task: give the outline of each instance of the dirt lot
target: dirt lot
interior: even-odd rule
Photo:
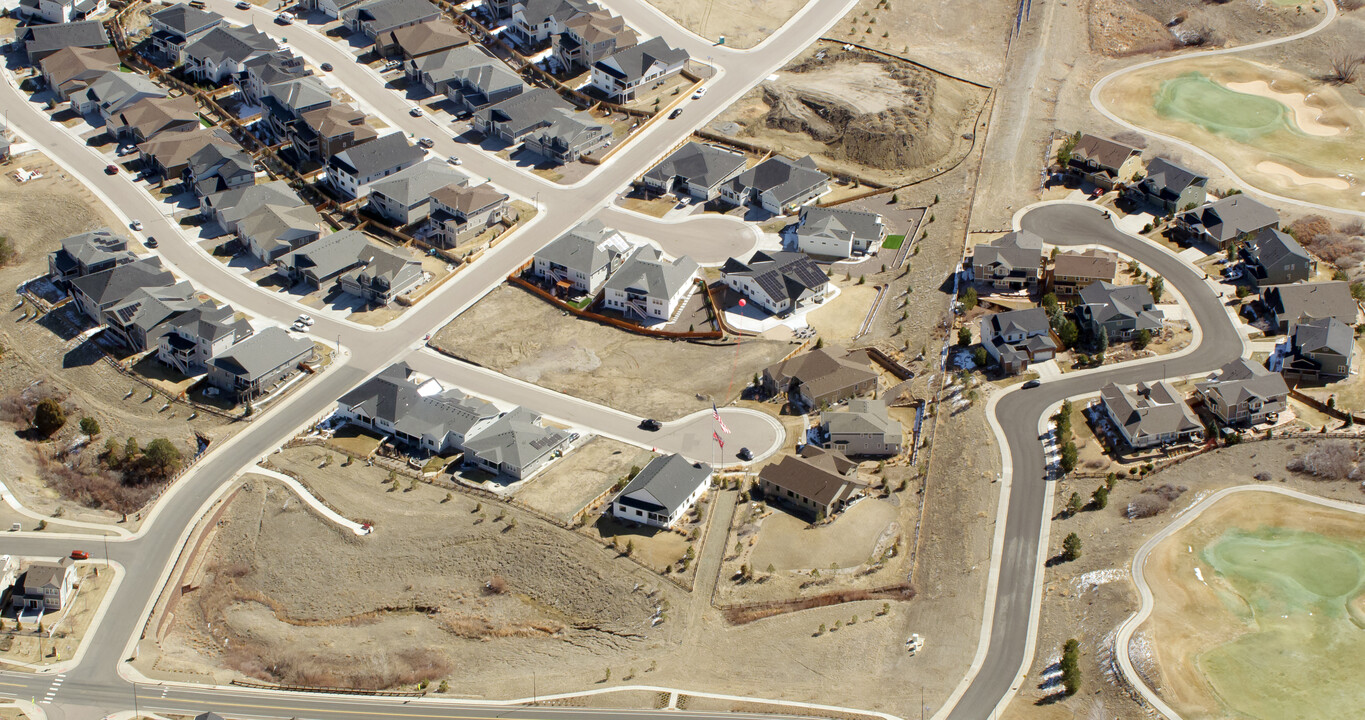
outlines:
[[[77,564],[77,589],[73,598],[68,602],[66,611],[47,612],[40,621],[45,631],[41,639],[35,634],[33,625],[27,623],[25,632],[15,633],[13,614],[7,612],[5,632],[0,633],[0,666],[8,660],[33,664],[48,664],[71,659],[79,646],[112,581],[113,574],[99,567],[97,562]],[[46,631],[52,631],[50,637]]]
[[[986,98],[986,90],[886,56],[862,50],[844,51],[837,43],[817,43],[772,78],[753,89],[708,125],[710,130],[795,156],[812,153],[828,171],[896,185],[918,180],[955,163],[971,150],[974,124]]]
[[[1049,539],[1054,552],[1060,552],[1062,539],[1073,531],[1083,540],[1082,556],[1074,562],[1057,564],[1047,570],[1036,657],[1022,690],[1003,717],[1018,719],[1068,719],[1074,717],[1110,717],[1132,720],[1150,717],[1115,680],[1109,666],[1113,631],[1138,606],[1128,573],[1134,551],[1144,542],[1200,498],[1222,487],[1259,482],[1252,476],[1265,472],[1270,479],[1267,484],[1294,488],[1322,496],[1357,502],[1363,499],[1357,481],[1320,479],[1287,471],[1286,463],[1325,442],[1310,438],[1252,442],[1216,451],[1139,480],[1118,480],[1104,510],[1086,510],[1072,517],[1055,516]],[[1046,700],[1057,688],[1043,679],[1043,670],[1059,659],[1061,646],[1071,636],[1080,640],[1082,687],[1077,696],[1057,702]],[[1087,499],[1104,478],[1078,478],[1059,482],[1054,511],[1059,511],[1073,491]],[[1130,506],[1139,514],[1160,510],[1153,518],[1129,519]]]
[[[163,411],[164,398],[149,399],[146,388],[106,365],[93,344],[72,342],[78,319],[69,305],[35,322],[33,309],[10,304],[0,336],[0,393],[12,397],[27,390],[32,398],[49,393],[64,397],[68,422],[52,442],[34,444],[7,431],[0,441],[0,454],[11,468],[4,481],[24,505],[39,513],[80,520],[120,519],[122,513],[84,509],[80,503],[84,493],[74,488],[66,499],[41,479],[35,452],[46,456],[77,438],[79,418],[89,414],[99,422],[102,432],[92,445],[101,450],[106,439],[113,438],[121,445],[132,435],[143,444],[157,437],[167,437],[188,455],[195,447],[194,434],[198,431],[216,442],[226,439],[236,428],[228,421],[203,413],[189,422],[190,408],[176,404]],[[46,254],[58,247],[61,238],[101,226],[120,227],[90,192],[45,158],[31,153],[0,167],[0,234],[10,240],[19,255],[17,261],[0,269],[0,287],[10,289],[47,271]],[[138,507],[158,488],[144,486],[116,492],[125,507]],[[43,171],[44,177],[19,186],[9,173],[19,166]],[[28,427],[24,412],[7,412],[2,422],[15,431]],[[77,454],[93,454],[94,448]]]
[[[516,492],[516,499],[540,511],[568,522],[588,504],[629,474],[633,467],[643,467],[652,458],[651,454],[637,447],[602,437],[595,437],[552,466]]]
[[[830,523],[812,528],[807,521],[780,509],[773,510],[763,519],[757,543],[752,554],[751,564],[758,569],[774,568],[778,572],[785,571],[858,567],[868,563],[875,554],[874,550],[895,535],[899,527],[893,522],[897,514],[897,505],[883,500],[869,499],[860,502]]]
[[[521,289],[505,285],[498,288],[431,338],[432,344],[469,361],[560,392],[596,402],[634,414],[666,420],[710,407],[710,396],[725,404],[727,391],[734,397],[754,374],[795,348],[787,342],[748,338],[739,345],[711,345],[653,339],[562,314],[557,308]],[[538,329],[531,337],[525,328]]]
[[[726,45],[743,49],[752,47],[768,37],[805,5],[804,0],[763,1],[759,0],[649,0],[651,4],[688,30],[714,41],[724,36]]]

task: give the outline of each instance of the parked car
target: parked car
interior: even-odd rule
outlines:
[[[1041,385],[1040,381],[1035,379],[1036,380],[1030,380],[1024,383],[1022,386],[1023,389],[1030,389],[1039,387]]]
[[[89,555],[87,551],[79,550],[73,550],[70,554],[70,558],[77,560],[85,560],[89,559]]]
[[[307,326],[310,326],[314,325],[314,319],[310,315],[302,314],[297,318],[296,322],[301,323]]]
[[[702,98],[706,92],[706,87],[701,87],[696,90],[691,97],[693,100]]]
[[[320,69],[324,72],[330,72],[334,69],[331,63],[324,62],[320,65]]]
[[[144,244],[147,248],[156,249],[159,245],[159,244],[155,237],[151,237],[149,236],[146,240]]]
[[[112,164],[108,164],[105,169],[106,174],[110,175],[114,175],[118,173],[118,169],[116,165]]]
[[[247,10],[251,9],[252,5],[245,0],[239,0],[235,5],[236,9],[241,10]]]
[[[742,447],[739,451],[737,455],[740,460],[745,461],[753,461],[753,455],[751,451],[746,447]]]
[[[133,220],[130,224],[130,228],[135,231],[142,231],[143,225],[140,220]]]
[[[656,419],[648,418],[642,421],[639,426],[642,429],[653,432],[657,431],[661,428],[661,424]]]
[[[434,140],[429,137],[421,137],[417,142],[418,145],[425,148],[430,148],[434,147]]]
[[[682,114],[682,108],[676,108],[668,115],[669,119],[675,119]]]
[[[307,326],[301,322],[296,321],[293,325],[290,326],[289,330],[293,332],[307,332]]]
[[[454,155],[448,156],[448,163],[458,166],[462,165],[462,159]]]
[[[415,117],[423,117],[423,112],[420,107],[412,107],[409,112],[410,116]]]
[[[276,16],[275,21],[279,24],[291,24],[295,17],[290,13],[286,12],[282,12]]]

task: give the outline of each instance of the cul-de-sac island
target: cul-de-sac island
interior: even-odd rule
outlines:
[[[587,720],[929,720],[1349,720],[1365,710],[1365,0],[3,0],[0,4],[0,288],[12,292],[0,339],[0,720]]]

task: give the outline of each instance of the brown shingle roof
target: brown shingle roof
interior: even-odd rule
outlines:
[[[1097,280],[1113,281],[1117,270],[1117,255],[1101,251],[1088,251],[1083,253],[1059,253],[1053,262],[1053,273],[1058,276],[1087,278]]]
[[[839,500],[846,500],[866,486],[847,478],[835,471],[834,458],[828,454],[814,459],[805,459],[786,455],[778,463],[765,466],[760,472],[760,479],[784,490],[789,490],[822,506],[827,506]]]
[[[389,33],[391,39],[408,57],[418,57],[442,50],[464,46],[470,43],[470,37],[448,21],[437,19],[397,29]]]
[[[1092,161],[1101,167],[1116,170],[1131,156],[1140,153],[1137,149],[1109,139],[1085,134],[1080,139],[1075,146],[1072,153],[1073,160]]]
[[[468,214],[507,198],[508,196],[485,184],[472,187],[462,187],[452,184],[431,192],[430,197],[441,204],[461,213]]]
[[[807,395],[816,398],[875,379],[877,375],[869,368],[866,353],[859,351],[846,354],[842,348],[833,345],[815,349],[769,367],[767,371],[780,387],[785,387],[792,378],[796,378],[805,386]]]

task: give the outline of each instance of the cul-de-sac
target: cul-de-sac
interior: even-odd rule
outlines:
[[[1349,720],[1365,710],[1365,0],[0,0],[0,292],[0,488],[0,720],[782,720]]]

